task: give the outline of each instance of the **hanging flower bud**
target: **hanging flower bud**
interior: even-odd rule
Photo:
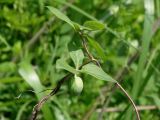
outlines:
[[[75,93],[81,93],[83,89],[83,82],[81,78],[76,75],[74,77],[74,81],[72,85],[72,87]]]

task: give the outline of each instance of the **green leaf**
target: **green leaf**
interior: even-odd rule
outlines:
[[[22,45],[21,41],[17,41],[19,42],[15,42],[14,46],[12,48],[13,54],[16,55],[20,54],[20,53],[22,49]]]
[[[57,60],[56,64],[56,68],[59,69],[64,69],[74,74],[78,74],[79,73],[75,70],[77,69],[75,69],[66,63],[67,62],[61,59],[60,59],[58,60]]]
[[[43,86],[41,85],[40,80],[37,74],[34,70],[32,66],[28,63],[26,62],[22,62],[20,65],[19,74],[20,72],[20,74],[27,83],[33,88],[34,88],[35,91],[38,92],[42,90],[43,90]]]
[[[91,31],[92,29],[81,25],[75,22],[73,22],[75,30],[78,31],[83,30],[81,31],[86,30]]]
[[[0,64],[0,72],[11,72],[16,71],[16,64],[12,62],[4,62]]]
[[[54,0],[54,1],[64,5],[68,6],[79,13],[88,18],[92,20],[96,20],[96,18],[92,16],[92,15],[81,9],[73,4],[69,3],[71,2],[66,2],[62,0]]]
[[[4,43],[10,50],[11,47],[8,43],[6,39],[2,36],[0,34],[0,42]]]
[[[79,24],[75,22],[73,22],[74,28],[77,32],[78,31],[82,29],[84,29],[82,28],[84,27]]]
[[[116,80],[115,80],[101,69],[101,68],[96,65],[92,64],[88,64],[84,66],[83,67],[81,71],[82,72],[90,75],[98,79],[112,82],[116,82]]]
[[[55,95],[53,100],[53,98],[50,99],[55,103],[53,104],[57,104],[56,105],[61,111],[65,117],[65,120],[71,120],[71,118],[67,110],[68,110],[67,107],[62,104],[61,103],[57,97]],[[55,107],[54,105],[53,107]]]
[[[64,115],[58,107],[54,106],[53,109],[55,115],[55,119],[58,120],[65,120],[65,116]]]
[[[32,101],[27,101],[26,103],[21,106],[18,112],[15,120],[21,120],[23,118],[21,118],[23,113],[26,109],[26,108],[31,102]]]
[[[60,11],[57,9],[53,7],[47,6],[48,9],[57,17],[62,20],[66,22],[74,28],[75,28],[73,22],[65,15]]]
[[[0,83],[6,84],[10,84],[20,82],[22,81],[22,78],[18,76],[14,76],[10,77],[6,77],[0,78]]]
[[[84,55],[81,49],[79,50],[70,52],[70,55],[76,67],[77,70],[78,68],[82,63],[84,58]]]
[[[101,30],[105,28],[105,24],[102,23],[98,21],[86,21],[84,24],[84,26],[92,30]]]
[[[89,42],[95,49],[100,57],[104,60],[106,59],[105,53],[104,52],[102,48],[99,43],[92,38],[91,37],[87,37],[87,39]]]

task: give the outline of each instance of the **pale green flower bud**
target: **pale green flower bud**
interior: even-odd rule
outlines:
[[[83,89],[83,82],[81,78],[76,75],[74,77],[74,81],[72,85],[72,87],[74,91],[74,92],[79,93],[81,93]]]

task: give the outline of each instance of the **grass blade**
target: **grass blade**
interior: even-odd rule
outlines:
[[[29,101],[24,104],[22,106],[18,112],[16,118],[16,120],[21,120],[21,117],[24,110],[25,112],[25,110],[27,106],[31,101]]]
[[[97,19],[86,12],[76,6],[64,1],[56,0],[55,1],[61,4],[67,5],[68,6],[78,12],[90,19],[93,20],[97,20]]]
[[[138,97],[139,92],[142,92],[141,89],[142,84],[143,86],[144,79],[142,78],[143,76],[144,71],[145,67],[145,63],[147,62],[147,54],[148,56],[150,42],[153,34],[152,31],[152,27],[154,19],[153,15],[154,13],[154,1],[150,0],[145,0],[144,2],[145,8],[145,12],[144,29],[142,39],[142,47],[140,52],[141,54],[140,53],[140,58],[138,63],[138,67],[136,72],[135,79],[134,78],[132,93],[133,99],[137,99]],[[127,120],[131,119],[132,113],[130,109],[129,109],[127,114],[126,116],[126,120]]]
[[[33,88],[36,93],[38,93],[38,92],[43,90],[43,87],[38,76],[32,67],[28,62],[22,62],[20,65],[19,72],[20,74],[27,83]],[[46,103],[42,109],[42,111],[44,115],[45,120],[52,120],[53,118],[53,117],[48,105]],[[44,97],[44,94],[36,94],[38,99],[40,100],[43,95]]]
[[[142,75],[143,77],[143,72],[145,68],[145,64],[147,60],[147,56],[149,51],[149,47],[152,36],[152,27],[154,19],[153,14],[151,11],[153,10],[150,9],[153,4],[154,7],[154,2],[151,0],[147,0],[145,1],[146,11],[145,15],[144,28],[144,32],[142,38],[142,47],[139,61],[137,70],[136,75],[134,82],[133,91],[132,89],[133,98],[135,98],[135,100],[138,96],[138,94],[137,94],[140,89],[141,86],[143,82]]]

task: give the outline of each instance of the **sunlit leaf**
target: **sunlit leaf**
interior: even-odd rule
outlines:
[[[19,74],[20,72],[20,74],[27,83],[38,92],[43,89],[43,87],[40,82],[40,80],[37,74],[34,70],[32,66],[26,62],[22,62],[20,65]]]
[[[81,49],[79,50],[70,52],[70,55],[76,67],[77,70],[78,68],[82,63],[84,58],[84,55]]]
[[[49,6],[46,7],[57,17],[62,20],[66,22],[74,28],[74,24],[73,23],[67,16],[57,9],[53,7]]]
[[[86,21],[84,24],[84,26],[91,29],[92,30],[103,30],[105,27],[106,26],[102,23],[98,21]]]
[[[99,67],[93,64],[88,64],[84,66],[81,71],[94,77],[98,79],[112,82],[116,82],[113,78],[106,73]]]

